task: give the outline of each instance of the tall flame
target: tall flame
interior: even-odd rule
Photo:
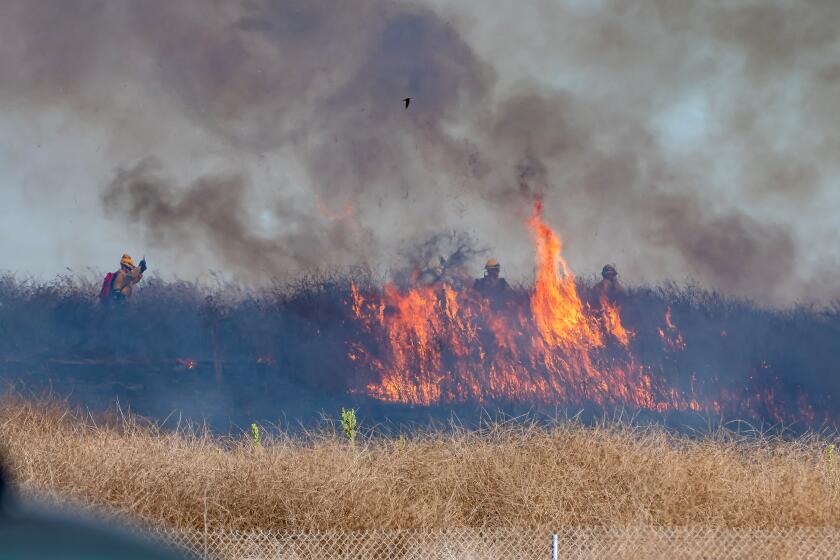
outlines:
[[[623,326],[620,305],[602,292],[599,298],[581,297],[575,277],[562,257],[562,241],[542,219],[542,205],[537,203],[527,223],[535,246],[536,274],[533,289],[524,294],[517,290],[486,297],[476,290],[443,282],[401,288],[392,283],[365,293],[352,285],[348,310],[360,333],[349,345],[349,355],[361,377],[360,391],[383,401],[420,405],[448,403],[498,401],[555,404],[619,405],[658,411],[685,410],[733,414],[746,412],[783,420],[792,416],[775,396],[770,365],[765,363],[748,378],[755,382],[741,387],[719,386],[710,391],[706,383],[718,383],[715,374],[699,380],[691,362],[682,362],[687,343],[673,320],[670,307],[664,313],[664,324],[657,329],[663,346],[657,362],[645,363],[634,354],[634,333]],[[690,379],[681,390],[671,384],[674,368]],[[804,399],[794,413],[807,420],[815,415]]]
[[[602,347],[603,341],[597,322],[591,315],[586,313],[583,305],[577,293],[574,278],[569,272],[565,260],[561,257],[562,244],[559,238],[541,219],[542,203],[538,202],[535,206],[529,224],[536,246],[537,269],[534,292],[531,298],[531,306],[535,322],[544,340],[549,346],[578,351]]]
[[[350,356],[362,371],[371,372],[376,380],[365,385],[366,393],[381,400],[424,405],[451,402],[501,400],[535,402],[621,404],[653,409],[686,408],[690,405],[671,389],[659,387],[628,349],[632,333],[622,326],[619,306],[603,298],[594,309],[579,296],[575,279],[561,255],[562,241],[541,219],[542,205],[538,203],[528,223],[536,247],[536,280],[527,305],[513,297],[487,298],[474,290],[443,284],[402,289],[387,283],[379,293],[362,294],[356,286],[352,287],[350,307],[354,319],[360,322],[365,336],[351,343]]]

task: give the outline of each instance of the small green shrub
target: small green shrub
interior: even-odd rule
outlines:
[[[341,415],[341,421],[343,430],[351,445],[354,445],[357,431],[357,419],[355,409],[349,409],[349,410],[342,408]]]

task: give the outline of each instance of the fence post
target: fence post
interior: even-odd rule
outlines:
[[[552,560],[559,560],[558,539],[558,535],[553,533],[552,538]]]
[[[204,524],[203,539],[204,557],[209,559],[208,550],[208,522],[207,499],[207,486],[205,483],[204,494]]]

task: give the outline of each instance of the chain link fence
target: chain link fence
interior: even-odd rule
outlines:
[[[608,559],[757,559],[840,559],[840,528],[802,528],[773,530],[719,529],[696,527],[641,527],[575,527],[554,531],[520,528],[425,530],[377,530],[353,532],[328,531],[322,532],[209,531],[156,528],[150,531],[152,537],[182,550],[189,557],[199,559],[238,560],[491,560]]]

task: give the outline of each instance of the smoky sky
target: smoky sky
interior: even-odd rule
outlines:
[[[190,278],[212,268],[249,281],[264,281],[289,270],[364,262],[392,265],[412,254],[431,255],[428,242],[459,231],[501,260],[504,274],[517,280],[532,275],[533,257],[525,221],[537,196],[545,200],[546,220],[562,235],[571,269],[586,276],[612,261],[628,283],[693,280],[708,288],[769,303],[822,302],[840,297],[840,286],[828,280],[838,268],[836,152],[840,145],[840,46],[836,32],[840,9],[835,2],[531,1],[520,6],[494,0],[480,4],[378,0],[322,1],[7,0],[0,8],[0,162],[6,170],[0,267],[48,274],[63,271],[65,239],[76,234],[90,267],[105,269],[125,250],[152,252],[157,271]],[[485,251],[464,264],[478,275]],[[26,254],[13,250],[22,227]],[[413,239],[423,251],[404,250]]]

